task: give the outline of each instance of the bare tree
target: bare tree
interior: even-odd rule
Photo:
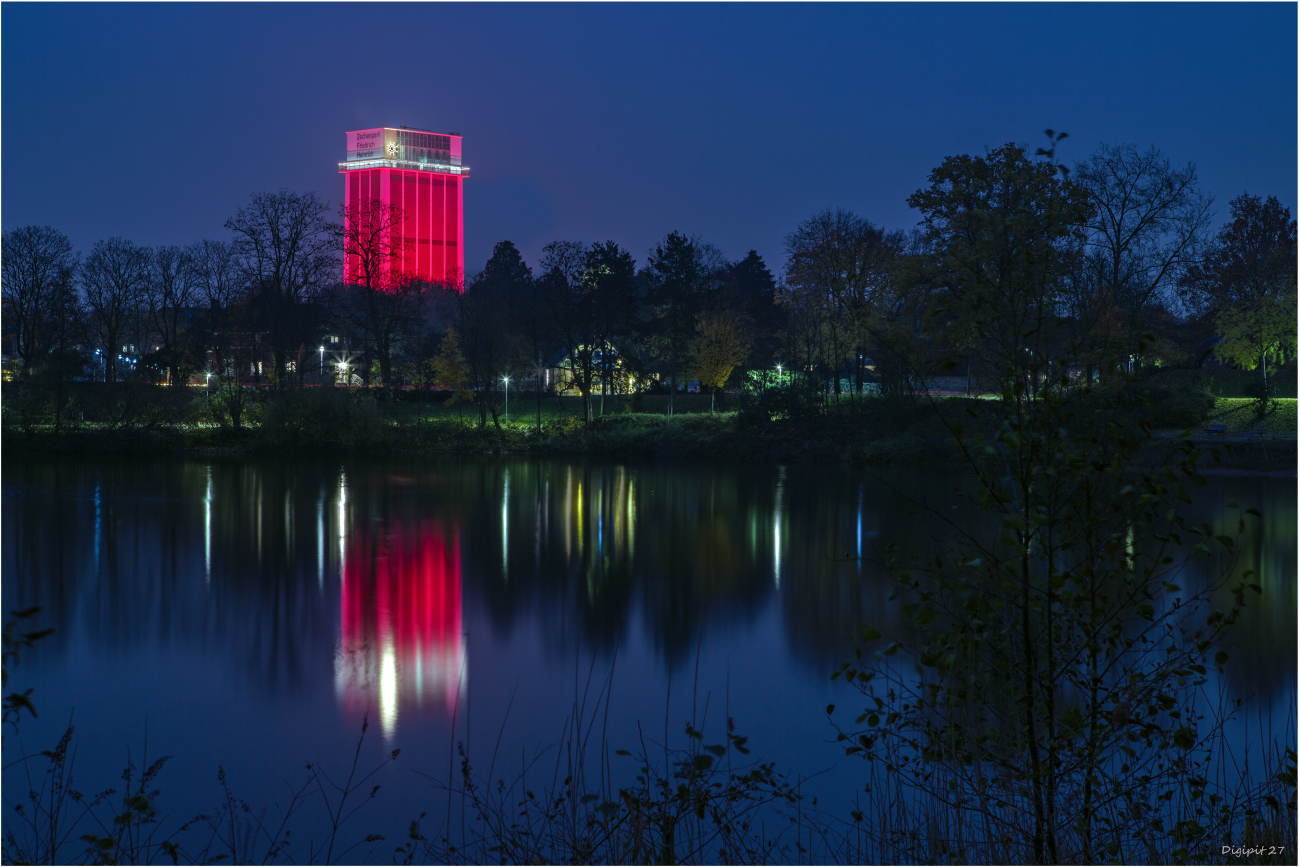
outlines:
[[[203,240],[190,246],[186,252],[191,265],[195,298],[206,307],[203,341],[210,358],[207,368],[208,391],[214,413],[223,424],[228,421],[235,430],[241,429],[247,402],[242,385],[243,373],[255,366],[259,355],[255,325],[252,321],[244,278],[245,270],[233,243],[216,240]]]
[[[145,301],[153,330],[162,342],[161,361],[167,368],[171,385],[184,385],[193,364],[193,358],[184,345],[186,326],[185,317],[191,312],[199,293],[198,278],[187,251],[175,246],[162,246],[154,250],[152,258],[151,278],[145,288]]]
[[[4,317],[14,330],[14,346],[21,363],[21,372],[25,377],[33,364],[51,349],[51,329],[59,330],[67,323],[59,321],[59,311],[66,305],[73,290],[73,281],[78,263],[67,236],[49,226],[27,226],[4,233],[0,258]]]
[[[330,305],[338,317],[363,339],[367,364],[363,365],[363,377],[369,382],[371,358],[379,363],[381,380],[386,388],[393,386],[393,358],[419,333],[424,308],[431,286],[401,270],[401,231],[406,218],[402,208],[373,200],[341,209],[346,281],[336,292],[336,303]]]
[[[211,357],[207,372],[220,376],[230,362],[228,350],[233,344],[230,328],[237,307],[241,307],[246,295],[242,281],[243,269],[233,243],[216,240],[204,240],[187,247],[185,254],[190,264],[192,284],[196,302],[204,304],[206,320],[203,339],[206,351]]]
[[[289,354],[294,353],[297,371],[301,373],[302,351],[306,335],[304,308],[326,286],[337,279],[339,265],[336,254],[340,228],[327,219],[328,206],[313,193],[296,193],[283,188],[280,192],[255,194],[248,206],[227,221],[226,228],[234,233],[236,250],[245,266],[245,278],[269,335],[276,382],[285,383]]]
[[[142,298],[149,283],[152,255],[149,249],[120,238],[113,238],[96,243],[81,269],[81,279],[92,326],[103,355],[105,382],[115,382],[118,378],[118,358],[123,349],[122,337],[128,333],[139,314]]]
[[[424,321],[423,313],[432,290],[431,285],[415,278],[402,281],[393,281],[386,288],[378,289],[359,284],[343,285],[332,292],[331,312],[355,335],[362,339],[367,363],[363,367],[363,378],[369,381],[370,360],[378,362],[381,382],[387,389],[394,385],[394,361],[419,334]]]
[[[206,239],[195,243],[186,249],[185,254],[191,265],[196,296],[212,311],[219,311],[233,303],[243,287],[242,279],[243,267],[234,244],[230,242]]]
[[[341,209],[345,275],[344,282],[351,285],[361,285],[373,289],[380,289],[393,282],[393,266],[401,261],[402,251],[401,233],[406,217],[404,210],[398,206],[385,204],[379,200],[371,200]]]
[[[861,367],[857,360],[864,354],[870,323],[876,315],[880,297],[891,287],[890,267],[906,243],[900,232],[888,232],[850,211],[838,208],[821,211],[801,223],[785,240],[787,258],[786,279],[778,298],[788,307],[799,307],[808,326],[804,333],[819,339],[834,392],[840,393],[838,368],[851,354],[854,358],[854,371],[861,390]]]
[[[1173,300],[1173,290],[1184,270],[1196,260],[1210,219],[1213,199],[1198,189],[1195,164],[1176,167],[1155,146],[1142,153],[1133,145],[1101,145],[1095,154],[1075,167],[1073,181],[1085,190],[1094,212],[1087,225],[1087,262],[1090,279],[1084,284],[1085,291],[1098,295],[1124,312],[1129,318],[1138,319]],[[1081,307],[1095,306],[1095,299],[1081,299]]]

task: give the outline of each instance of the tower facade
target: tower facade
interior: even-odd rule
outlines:
[[[382,265],[385,279],[414,278],[437,283],[459,283],[464,272],[463,182],[469,175],[469,168],[462,164],[462,136],[403,127],[348,131],[346,159],[338,165],[345,182],[345,212],[350,222],[363,212],[370,216],[375,202],[387,213],[387,206],[398,206],[404,218],[398,223],[385,226],[385,242],[391,244]],[[346,255],[345,260],[345,281],[360,282],[363,270],[359,255]]]

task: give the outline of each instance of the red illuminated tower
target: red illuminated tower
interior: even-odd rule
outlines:
[[[469,176],[469,168],[462,165],[462,136],[438,133],[404,127],[348,131],[346,161],[339,164],[339,172],[345,176],[345,207],[351,214],[353,208],[372,201],[400,207],[405,215],[404,226],[392,237],[398,253],[387,266],[392,275],[399,273],[433,282],[459,282],[464,268],[463,198],[462,181]],[[345,279],[355,280],[355,264],[349,260]]]

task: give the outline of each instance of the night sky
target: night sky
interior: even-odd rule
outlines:
[[[312,190],[339,207],[345,130],[403,125],[461,134],[472,175],[465,188],[466,269],[477,272],[497,240],[514,240],[532,263],[550,240],[617,240],[643,262],[647,248],[672,229],[702,236],[735,260],[755,247],[776,271],[783,261],[782,239],[799,221],[827,206],[844,206],[890,228],[910,228],[917,219],[904,200],[944,157],[1017,141],[1037,148],[1047,127],[1070,132],[1061,153],[1070,162],[1089,155],[1099,142],[1156,145],[1177,162],[1194,161],[1223,221],[1230,198],[1244,191],[1275,196],[1295,211],[1297,178],[1297,5],[1290,4],[563,5],[94,5],[5,3],[2,12],[3,229],[47,223],[67,233],[80,251],[113,234],[149,245],[227,236],[222,225],[256,190]]]

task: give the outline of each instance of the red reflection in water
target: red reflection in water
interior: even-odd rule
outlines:
[[[451,710],[464,672],[464,647],[461,631],[461,569],[457,529],[433,521],[415,525],[390,525],[388,533],[376,534],[368,527],[359,527],[345,539],[341,596],[341,642],[335,665],[336,687],[344,708],[348,713],[377,712],[385,735],[391,735],[400,709],[437,703]]]

